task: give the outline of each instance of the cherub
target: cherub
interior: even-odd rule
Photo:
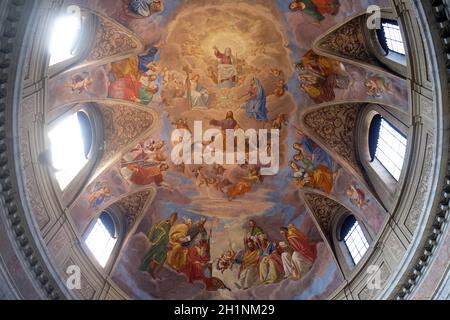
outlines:
[[[274,77],[279,78],[283,76],[284,74],[282,70],[277,68],[272,68],[271,67],[270,72]]]
[[[145,65],[148,70],[146,73],[148,75],[157,75],[159,71],[159,66],[155,63],[157,62],[152,62]]]
[[[242,85],[246,83],[245,82],[247,78],[247,76],[245,75],[238,75],[237,79],[238,85]]]
[[[146,156],[145,161],[153,161],[153,162],[158,164],[167,161],[164,148],[165,146],[165,142],[161,140],[162,141],[151,141],[151,142],[148,147],[147,146],[144,150],[147,155]]]
[[[100,206],[106,201],[111,198],[112,194],[111,190],[108,188],[104,182],[97,182],[92,189],[91,193],[88,197],[89,207],[93,209],[95,209]]]
[[[192,134],[192,132],[188,125],[188,122],[186,118],[184,119],[179,119],[174,122],[172,122],[172,125],[176,127],[176,129],[181,130],[186,130],[190,133]]]
[[[216,190],[222,192],[220,193],[225,193],[223,189],[233,184],[231,182],[229,179],[227,179],[214,178],[210,180],[209,185],[213,186]]]
[[[280,79],[278,82],[274,91],[274,94],[278,97],[283,97],[286,92],[288,89],[288,87],[285,81],[286,80]]]
[[[204,185],[208,186],[208,178],[203,172],[203,167],[201,166],[198,167],[193,169],[192,172],[194,175],[196,179],[196,183],[197,187],[200,187]]]
[[[83,75],[78,74],[73,76],[69,85],[68,83],[68,87],[72,89],[72,92],[78,91],[79,95],[85,92],[89,93],[89,86],[91,86],[92,85],[94,81],[92,77],[89,77],[89,73],[85,72],[84,71]]]
[[[217,83],[218,81],[218,75],[217,71],[212,67],[210,65],[207,69],[207,73],[210,78],[211,78],[214,83]]]
[[[174,87],[175,89],[174,98],[183,98],[185,95],[185,86],[184,82],[176,78],[174,80]]]
[[[236,252],[231,249],[230,250],[223,254],[218,259],[216,267],[218,271],[219,271],[223,274],[228,269],[232,271],[235,263],[236,257]]]
[[[287,126],[288,125],[287,116],[286,114],[279,114],[276,119],[273,121],[272,125],[272,129],[275,129],[282,130],[283,126]]]
[[[152,140],[148,146],[147,149],[151,152],[155,152],[160,150],[164,148],[165,144],[165,142],[161,140],[159,141],[154,141]]]
[[[216,175],[220,176],[224,176],[222,175],[224,174],[226,170],[222,165],[214,164],[213,167],[213,169]]]
[[[351,202],[359,208],[361,209],[367,206],[369,202],[370,201],[366,200],[365,193],[363,190],[354,185],[351,185],[347,191],[347,195],[350,199],[350,203]]]
[[[366,79],[365,84],[367,95],[375,98],[379,98],[383,96],[384,93],[391,93],[389,83],[387,83],[386,79],[383,78],[379,76],[371,76]]]
[[[174,79],[174,77],[171,71],[166,67],[164,67],[162,71],[163,86],[168,86]]]
[[[252,55],[255,56],[259,54],[261,55],[266,53],[266,44],[264,42],[260,41],[256,44],[256,46],[252,51]]]

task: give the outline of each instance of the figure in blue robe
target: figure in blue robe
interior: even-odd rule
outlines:
[[[138,67],[142,72],[146,73],[150,71],[148,65],[154,62],[158,53],[158,48],[154,47],[153,47],[149,49],[147,53],[138,57],[139,61]]]
[[[129,5],[129,10],[134,13],[144,17],[147,17],[151,15],[151,8],[152,0],[130,0]]]
[[[315,169],[318,165],[322,165],[330,169],[330,171],[333,167],[333,161],[331,157],[321,148],[309,138],[304,137],[301,142],[303,146],[305,151],[312,155],[313,163]]]
[[[266,106],[266,98],[265,91],[261,83],[258,79],[254,78],[251,86],[246,96],[248,96],[247,102],[241,108],[245,109],[249,117],[254,118],[258,121],[264,122],[268,120],[267,114],[268,112]]]

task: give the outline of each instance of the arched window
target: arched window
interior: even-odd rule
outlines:
[[[409,164],[409,155],[411,152],[410,139],[412,132],[408,125],[408,116],[392,107],[387,107],[373,104],[369,104],[363,108],[358,116],[356,135],[356,144],[358,160],[369,185],[373,188],[380,202],[388,212],[393,212],[398,204],[404,183],[408,178],[407,172]]]
[[[55,20],[52,29],[49,47],[50,59],[49,65],[52,66],[70,59],[74,57],[76,49],[80,40],[82,21],[81,14],[68,14],[61,16]]]
[[[97,16],[87,11],[82,10],[76,6],[69,6],[65,8],[66,12],[55,17],[49,26],[47,47],[48,49],[48,74],[50,78],[68,70],[72,67],[86,59],[92,50],[96,40],[97,30],[99,26],[99,21]]]
[[[330,226],[332,245],[339,265],[346,278],[351,278],[358,265],[367,253],[373,240],[373,235],[363,222],[345,208],[341,208],[334,216]]]
[[[364,37],[368,50],[374,55],[381,65],[390,70],[401,77],[407,77],[407,62],[408,64],[407,53],[408,47],[402,32],[402,27],[394,13],[389,10],[381,10],[381,20],[378,28],[363,28]]]
[[[393,20],[383,19],[382,21],[381,28],[377,34],[382,48],[386,51],[386,55],[392,52],[402,55],[406,54],[404,43],[401,32],[400,27],[397,21]]]
[[[359,223],[353,215],[351,215],[346,218],[341,227],[340,234],[340,240],[344,242],[350,254],[355,265],[357,265],[361,260],[366,253],[369,247],[368,241]]]
[[[93,143],[93,133],[90,121],[86,113],[79,111],[65,118],[50,130],[48,136],[50,141],[52,165],[55,172],[55,177],[61,189],[65,190],[70,183],[88,162],[90,153]]]
[[[88,232],[85,242],[88,248],[99,264],[102,268],[106,267],[117,244],[119,235],[117,226],[111,214],[105,211],[97,218],[95,222]]]
[[[403,166],[406,152],[407,143],[407,139],[401,132],[385,119],[381,115],[377,114],[373,119],[370,127],[369,138],[369,151],[372,162],[376,158],[395,179],[397,181],[399,180]]]

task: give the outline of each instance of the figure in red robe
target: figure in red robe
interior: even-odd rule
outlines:
[[[162,186],[164,180],[163,176],[163,172],[168,170],[169,168],[167,164],[156,165],[148,166],[137,164],[132,164],[127,167],[132,173],[129,180],[135,185],[144,186],[149,185],[154,183],[158,186]]]
[[[186,275],[188,276],[190,284],[196,281],[200,281],[205,282],[206,278],[205,271],[208,272],[211,267],[210,262],[208,251],[209,250],[207,241],[203,241],[198,244],[191,247],[188,252],[188,263],[186,269]]]
[[[284,237],[285,241],[283,244],[285,252],[282,255],[283,266],[285,275],[287,278],[291,277],[299,279],[305,275],[312,267],[317,257],[317,248],[316,243],[311,242],[304,234],[293,225],[292,224],[285,228],[280,228],[280,234]]]
[[[201,240],[193,245],[188,249],[187,262],[184,272],[188,278],[190,283],[199,282],[203,282],[207,291],[215,291],[223,289],[231,291],[220,279],[212,276],[212,265],[210,253],[210,242],[209,237],[205,230],[199,232],[200,234]]]

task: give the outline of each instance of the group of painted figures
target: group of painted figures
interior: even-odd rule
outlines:
[[[157,63],[155,62],[158,52],[157,48],[151,47],[145,54],[138,56],[134,56],[122,61],[112,63],[109,82],[109,89],[108,96],[111,98],[125,100],[144,105],[148,105],[159,91],[160,87],[158,83],[159,81],[159,69]]]
[[[205,285],[206,290],[213,291],[221,289],[228,289],[221,280],[212,276],[212,268],[210,247],[211,231],[209,233],[205,228],[205,224],[207,220],[204,217],[195,223],[190,219],[184,219],[182,223],[177,223],[178,219],[178,213],[173,213],[169,219],[161,221],[153,226],[148,233],[148,239],[150,243],[150,247],[142,262],[140,269],[142,271],[148,272],[153,278],[157,278],[157,273],[166,265],[179,274],[184,274],[190,283],[200,282]]]
[[[149,17],[153,14],[164,11],[164,2],[161,0],[128,0],[128,5],[126,11],[133,15],[137,18],[144,18]]]
[[[250,230],[244,240],[244,250],[240,253],[236,255],[235,262],[240,264],[239,275],[239,282],[235,285],[243,290],[256,286],[276,283],[285,279],[300,279],[306,275],[312,267],[317,257],[317,250],[316,243],[311,242],[294,224],[279,229],[281,241],[272,241],[265,232],[256,224],[254,220],[249,221]],[[224,266],[222,262],[222,271]]]
[[[288,278],[300,279],[310,270],[317,257],[316,243],[311,242],[304,234],[293,225],[280,228],[281,241],[272,241],[262,229],[256,225],[255,220],[249,220],[250,229],[244,240],[244,249],[237,253],[232,250],[218,257],[215,269],[223,274],[227,270],[233,271],[234,264],[240,265],[236,287],[245,290],[255,286],[276,283]],[[149,273],[153,278],[157,278],[157,273],[166,265],[179,274],[184,274],[190,283],[200,282],[205,285],[206,290],[213,291],[221,289],[230,289],[218,278],[213,276],[213,264],[214,260],[211,256],[211,250],[210,246],[212,234],[204,228],[207,221],[204,217],[195,223],[190,219],[184,219],[182,223],[177,223],[178,213],[173,213],[169,219],[161,221],[153,226],[148,233],[150,247],[142,262],[140,270]]]
[[[340,6],[339,0],[294,0],[289,4],[289,9],[294,12],[302,12],[314,18],[318,22],[325,20],[325,15],[335,15],[339,12]],[[164,2],[161,0],[128,0],[126,11],[138,18],[144,18],[149,17],[153,14],[164,11]]]

